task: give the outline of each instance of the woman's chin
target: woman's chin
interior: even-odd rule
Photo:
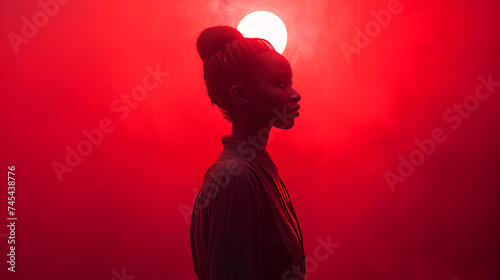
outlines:
[[[275,125],[276,128],[281,129],[287,130],[292,128],[294,125],[294,118],[290,119],[288,119],[286,123],[280,123]]]

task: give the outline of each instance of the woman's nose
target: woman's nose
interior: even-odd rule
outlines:
[[[299,102],[301,100],[301,96],[295,89],[291,88],[292,92],[291,91],[290,99],[294,102]]]

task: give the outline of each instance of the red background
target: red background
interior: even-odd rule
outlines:
[[[9,38],[13,33],[22,36],[23,16],[33,23],[33,16],[42,9],[37,1],[1,1],[0,8],[0,136],[1,165],[5,178],[8,165],[16,165],[16,273],[7,272],[7,229],[0,226],[0,273],[10,279],[166,279],[194,279],[189,241],[189,226],[181,210],[191,206],[206,170],[222,148],[220,136],[230,133],[230,126],[210,103],[202,79],[202,65],[195,48],[196,38],[204,28],[219,24],[236,26],[242,17],[255,10],[268,10],[280,16],[287,25],[289,40],[284,54],[293,66],[295,87],[302,95],[301,114],[290,131],[274,130],[268,148],[291,195],[303,232],[310,279],[500,279],[500,210],[499,87],[464,118],[453,112],[454,122],[443,118],[447,111],[473,97],[480,76],[500,82],[499,2],[491,0],[461,1],[400,0],[400,11],[378,32],[374,29],[369,43],[347,59],[340,46],[343,42],[354,46],[355,26],[363,29],[374,19],[370,11],[384,10],[391,1],[263,1],[200,1],[69,1],[36,30],[36,34],[15,48]],[[86,138],[81,131],[96,129],[104,118],[109,118],[114,128],[83,160],[59,181],[52,163],[66,164],[67,146],[73,149]],[[398,175],[399,155],[406,159],[418,148],[414,141],[429,138],[435,128],[442,128],[447,138],[402,182],[396,182],[392,189],[384,176],[387,171]],[[146,67],[157,68],[170,74],[122,120],[111,108],[113,101],[142,83]],[[325,260],[314,259],[317,238],[340,244]],[[7,183],[0,189],[1,219],[7,225]],[[455,130],[457,117],[463,122]]]

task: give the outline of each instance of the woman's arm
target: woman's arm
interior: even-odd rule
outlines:
[[[244,168],[237,174],[226,176],[214,176],[215,179],[206,181],[211,188],[218,187],[218,192],[212,192],[212,197],[207,207],[209,211],[208,248],[207,255],[209,280],[261,280],[265,278],[264,271],[263,241],[261,229],[262,225],[261,196],[256,176],[248,168]]]

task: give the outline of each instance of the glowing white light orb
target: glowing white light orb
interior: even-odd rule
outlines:
[[[273,13],[265,11],[257,11],[249,14],[241,20],[237,28],[243,35],[244,37],[253,38],[262,38],[268,40],[272,44],[276,51],[282,54],[286,46],[287,40],[287,31],[285,25],[281,19]]]

